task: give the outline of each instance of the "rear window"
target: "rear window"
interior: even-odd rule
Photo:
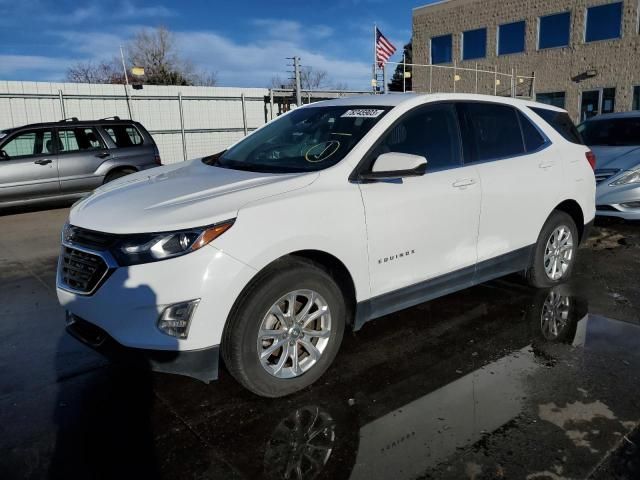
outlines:
[[[584,144],[582,137],[567,113],[541,108],[530,107],[532,111],[533,111],[541,117],[555,130],[563,137],[571,143],[580,144]]]
[[[142,136],[135,126],[131,125],[111,125],[107,126],[103,126],[103,128],[117,146],[121,148],[142,145],[143,141]]]
[[[586,145],[605,146],[636,146],[640,145],[640,118],[621,118],[615,119],[591,120],[580,125],[578,129]]]

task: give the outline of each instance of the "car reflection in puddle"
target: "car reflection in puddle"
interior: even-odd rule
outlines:
[[[238,403],[219,399],[221,410],[214,420],[202,421],[196,427],[216,451],[215,458],[221,459],[243,478],[350,478],[357,479],[394,478],[526,478],[585,477],[640,421],[638,402],[640,354],[640,327],[588,313],[588,301],[571,294],[569,285],[538,293],[506,281],[498,281],[416,307],[368,325],[360,332],[346,338],[343,350],[321,383],[291,397],[270,401],[248,397]],[[209,389],[209,408],[218,408]],[[213,395],[222,396],[222,384]]]

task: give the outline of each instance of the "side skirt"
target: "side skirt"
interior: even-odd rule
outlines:
[[[365,300],[357,304],[356,313],[353,328],[357,331],[367,322],[391,313],[405,309],[448,294],[453,293],[496,278],[527,269],[531,263],[535,248],[535,244],[514,251],[447,274]]]

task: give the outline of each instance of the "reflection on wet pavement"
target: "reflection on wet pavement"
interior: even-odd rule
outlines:
[[[124,471],[142,476],[192,478],[305,478],[402,479],[425,478],[582,478],[598,474],[598,465],[640,423],[640,326],[590,314],[587,300],[573,294],[569,285],[546,291],[534,291],[509,278],[476,287],[367,324],[361,331],[347,335],[334,365],[316,385],[291,397],[273,400],[261,399],[243,390],[223,372],[221,380],[208,386],[185,378],[157,375],[147,376],[113,367],[102,367],[62,382],[36,401],[24,394],[0,398],[0,427],[13,436],[1,440],[0,478],[51,476],[69,478],[116,478]],[[24,421],[44,403],[54,403],[53,423],[25,437],[15,422]],[[622,469],[621,478],[635,478],[636,471]]]

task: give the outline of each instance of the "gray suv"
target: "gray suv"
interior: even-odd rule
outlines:
[[[95,121],[82,121],[74,118],[57,122],[34,124],[0,131],[0,207],[5,207],[52,200],[77,198],[105,183],[131,173],[161,165],[159,150],[147,130],[138,122],[113,117]]]

